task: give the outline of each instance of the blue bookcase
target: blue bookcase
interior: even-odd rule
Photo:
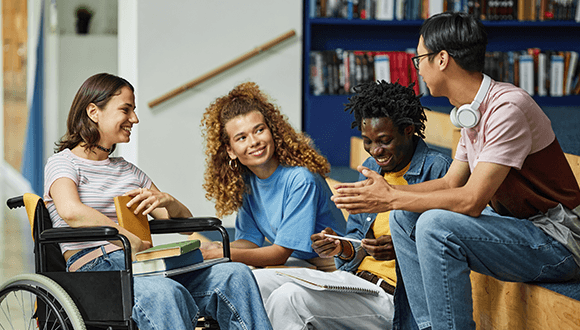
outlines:
[[[367,50],[371,51],[398,50],[403,51],[409,48],[416,48],[419,37],[419,32],[422,21],[418,20],[390,21],[331,18],[309,18],[309,1],[305,1],[303,23],[303,129],[313,140],[316,146],[333,166],[349,166],[349,144],[351,136],[360,135],[358,129],[351,129],[353,116],[344,111],[344,105],[348,100],[349,95],[312,95],[309,84],[309,71],[310,61],[309,54],[311,50],[333,50],[339,48],[347,50]],[[488,51],[518,51],[533,47],[548,50],[574,50],[580,52],[580,24],[573,21],[554,21],[532,22],[510,21],[484,21],[488,35]],[[565,152],[580,154],[580,135],[577,128],[571,129],[571,122],[580,123],[580,95],[559,97],[534,97],[551,119],[558,138]],[[451,106],[446,98],[437,98],[426,96],[422,100],[423,105],[433,110],[449,113]]]

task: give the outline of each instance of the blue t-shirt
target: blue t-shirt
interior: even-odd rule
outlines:
[[[277,245],[294,250],[291,256],[301,259],[310,259],[318,256],[311,248],[311,235],[322,230],[328,226],[340,235],[345,234],[346,222],[341,212],[330,199],[332,193],[325,179],[320,174],[314,174],[304,167],[291,167],[279,165],[273,174],[266,179],[261,179],[251,173],[246,182],[250,188],[250,192],[244,194],[243,203],[237,214],[236,223],[235,239],[244,239],[263,247],[265,238]]]

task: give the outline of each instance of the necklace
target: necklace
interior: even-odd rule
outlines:
[[[97,148],[105,152],[110,153],[112,149],[113,148],[106,148],[99,145],[96,145]]]

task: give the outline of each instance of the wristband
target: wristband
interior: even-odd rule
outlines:
[[[341,241],[341,252],[337,254],[337,257],[342,260],[346,261],[350,261],[353,260],[356,253],[354,253],[355,251],[353,246],[351,242],[347,241]],[[351,257],[346,257],[343,255],[344,249],[343,242],[344,242],[350,245],[351,249],[353,252]]]

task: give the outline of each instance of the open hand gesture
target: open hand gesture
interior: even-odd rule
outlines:
[[[390,201],[393,189],[380,174],[362,166],[358,166],[357,170],[368,178],[366,180],[353,183],[344,183],[335,186],[337,193],[330,198],[339,209],[346,209],[350,214],[367,213],[380,213],[392,210],[389,201]]]

